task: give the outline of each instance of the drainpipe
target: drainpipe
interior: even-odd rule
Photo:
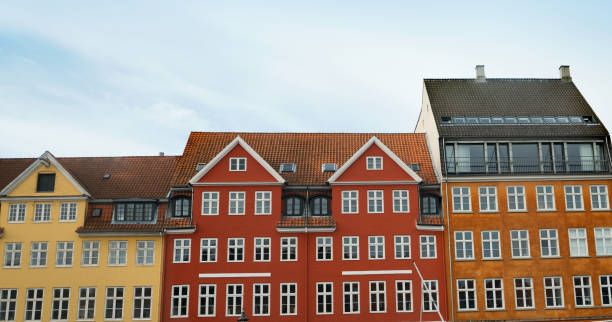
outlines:
[[[308,227],[309,205],[309,193],[308,186],[306,186],[306,191],[305,214],[305,231],[306,253],[306,279],[305,283],[306,309],[306,321],[308,321],[308,314],[309,310],[308,305],[308,297],[309,281],[308,277],[309,265],[309,244]],[[297,301],[296,304],[297,306]]]
[[[449,319],[454,322],[454,311],[453,274],[453,269],[451,253],[451,218],[449,209],[448,194],[448,176],[442,173],[442,180],[445,184],[444,198],[445,200],[445,208],[442,213],[443,216],[446,210],[448,219],[447,234],[448,255],[449,275],[449,283],[446,284],[449,289],[450,299],[450,304],[449,309],[451,318]],[[445,145],[444,138],[442,138],[442,156],[444,159],[440,162],[446,162],[445,149]],[[447,163],[444,169],[448,175]]]

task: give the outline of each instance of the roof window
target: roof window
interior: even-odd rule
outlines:
[[[338,167],[336,163],[324,163],[322,166],[322,172],[336,172]]]
[[[296,164],[294,163],[284,163],[280,165],[280,172],[295,172],[296,170]]]

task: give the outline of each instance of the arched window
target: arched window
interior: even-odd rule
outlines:
[[[422,210],[422,214],[437,214],[438,212],[438,198],[435,196],[430,195],[426,195],[422,197],[422,205],[421,203]]]
[[[296,196],[290,196],[285,199],[285,214],[288,216],[301,216],[303,211],[303,198]]]
[[[177,197],[172,200],[172,217],[177,217],[181,218],[190,216],[191,208],[191,200],[189,197],[183,196],[179,196],[181,197]]]
[[[324,196],[315,196],[310,199],[310,203],[311,215],[316,216],[328,216],[330,213],[329,205],[330,206],[329,198]]]

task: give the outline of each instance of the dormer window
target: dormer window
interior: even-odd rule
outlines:
[[[366,157],[367,169],[368,170],[382,170],[383,165],[383,161],[381,156],[374,156],[370,157]]]
[[[154,218],[155,204],[151,202],[123,202],[115,204],[114,221],[122,223],[137,222],[151,222]]]
[[[422,210],[422,214],[437,214],[438,212],[438,204],[437,197],[430,195],[426,195],[422,197],[422,202],[421,206]]]
[[[190,198],[185,196],[180,196],[182,197],[177,197],[173,199],[172,204],[172,217],[179,218],[185,218],[190,216],[191,208],[191,200]]]
[[[36,191],[37,192],[52,192],[54,191],[55,179],[55,173],[39,173],[38,176]]]
[[[303,211],[303,203],[304,203],[302,198],[297,196],[290,196],[285,199],[285,214],[288,216],[301,216]]]
[[[246,158],[230,158],[230,171],[246,171]]]
[[[329,206],[330,206],[329,198],[324,196],[316,196],[312,198],[310,198],[310,203],[311,215],[316,216],[327,216],[330,214],[330,210]]]

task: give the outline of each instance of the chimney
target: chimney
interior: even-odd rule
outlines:
[[[484,65],[476,65],[475,69],[476,71],[476,80],[479,81],[486,81],[485,73],[484,69]]]
[[[165,155],[164,152],[159,152],[159,156],[164,156]]]
[[[570,66],[568,65],[562,65],[559,67],[560,77],[561,80],[570,81],[572,80],[570,73]]]

